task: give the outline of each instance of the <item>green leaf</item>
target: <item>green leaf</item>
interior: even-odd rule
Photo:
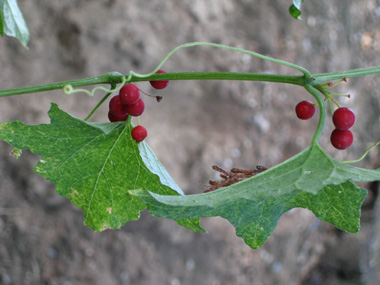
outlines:
[[[55,184],[57,193],[68,198],[75,205],[82,209],[84,213],[84,223],[98,232],[108,228],[117,229],[130,220],[135,220],[139,218],[139,212],[146,207],[142,202],[129,194],[127,190],[142,188],[157,193],[167,195],[183,195],[182,191],[175,183],[163,167],[145,142],[137,143],[132,139],[130,134],[132,127],[130,120],[126,122],[112,123],[89,123],[73,117],[58,108],[57,104],[53,104],[49,113],[51,124],[27,126],[18,121],[0,124],[0,138],[18,149],[24,149],[29,148],[33,153],[42,155],[41,159],[35,167],[35,171]],[[182,225],[192,230],[204,231],[199,225],[199,218],[177,221]],[[150,164],[146,165],[146,156],[149,160]]]
[[[291,16],[298,20],[302,20],[301,17],[301,4],[307,0],[293,0],[293,4],[289,7],[289,12]]]
[[[147,204],[151,214],[158,217],[173,218],[209,217],[216,216],[220,216],[230,221],[236,229],[237,236],[242,237],[247,245],[255,249],[262,246],[271,234],[276,226],[281,215],[293,208],[300,207],[310,209],[319,219],[330,223],[343,230],[353,233],[359,232],[360,224],[360,208],[367,192],[349,181],[340,185],[330,186],[326,186],[316,195],[300,191],[295,191],[287,194],[262,197],[264,196],[255,195],[255,189],[251,189],[251,197],[247,197],[243,198],[228,192],[230,189],[222,192],[224,197],[216,194],[222,190],[205,194],[172,197],[159,195],[143,190],[129,191],[134,195],[139,196]]]
[[[0,8],[2,15],[2,19],[4,27],[3,30],[5,34],[11,37],[15,37],[19,39],[22,44],[26,47],[30,37],[28,28],[24,19],[22,13],[19,8],[16,0],[0,0]]]
[[[264,172],[243,181],[215,191],[207,193],[177,197],[160,195],[144,190],[128,191],[133,195],[141,198],[148,207],[152,215],[159,217],[182,219],[197,217],[221,216],[229,220],[236,228],[236,234],[244,239],[247,244],[253,248],[261,247],[273,231],[281,215],[292,208],[301,207],[311,210],[320,219],[333,224],[341,229],[354,233],[359,230],[360,218],[360,208],[366,194],[365,190],[358,187],[348,180],[359,181],[369,181],[380,180],[380,170],[367,170],[346,165],[331,158],[317,145],[312,145],[294,157]]]

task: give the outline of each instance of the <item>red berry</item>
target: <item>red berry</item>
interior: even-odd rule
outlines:
[[[127,113],[132,116],[139,116],[144,112],[145,106],[144,101],[140,98],[136,103],[131,105],[127,105]]]
[[[331,134],[330,140],[333,146],[338,149],[341,150],[348,149],[346,148],[350,147],[353,141],[353,135],[351,131],[349,130],[344,130],[334,129],[332,133]]]
[[[132,137],[135,141],[140,142],[144,140],[147,136],[147,132],[146,128],[140,125],[139,125],[135,127],[134,127],[131,132]]]
[[[333,115],[332,119],[334,124],[337,129],[342,130],[347,130],[353,126],[355,121],[355,116],[354,112],[350,109],[345,107],[341,107],[336,110]]]
[[[165,80],[161,81],[150,81],[150,84],[156,89],[162,89],[166,88],[169,84],[169,80]],[[166,73],[166,71],[165,71],[161,69],[160,69],[155,73]]]
[[[119,94],[121,101],[125,104],[134,104],[139,100],[140,96],[140,92],[137,86],[131,83],[127,83],[129,84],[126,84],[120,89]]]
[[[108,117],[110,121],[110,122],[125,121],[127,118],[128,114],[125,115],[121,117],[116,116],[109,111],[108,113]]]
[[[295,108],[296,114],[299,119],[305,120],[309,119],[313,116],[315,112],[315,108],[312,102],[308,101],[305,100],[298,103]]]
[[[110,100],[109,105],[109,110],[114,116],[119,117],[123,117],[127,115],[127,106],[120,100],[119,96],[115,96]]]

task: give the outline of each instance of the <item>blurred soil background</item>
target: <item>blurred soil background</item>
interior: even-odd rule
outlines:
[[[369,192],[362,210],[361,231],[355,235],[346,233],[316,219],[309,210],[294,209],[283,216],[273,234],[262,248],[253,251],[236,235],[233,226],[221,218],[209,218],[200,220],[208,234],[193,233],[168,220],[151,217],[147,211],[143,211],[140,221],[127,223],[122,229],[96,233],[83,225],[83,214],[66,199],[56,194],[54,185],[32,171],[39,158],[27,151],[17,160],[9,155],[13,148],[0,141],[0,284],[54,284],[71,285],[98,284],[179,285],[202,284],[223,285],[316,284],[379,284],[380,226],[376,218],[380,213],[377,184],[362,184]],[[292,1],[224,0],[163,1],[115,0],[83,1],[36,0],[19,2],[32,35],[28,50],[16,40],[6,37],[0,39],[1,89],[95,76],[111,71],[147,73],[154,69],[168,51],[185,42],[206,41],[244,48],[304,66],[313,73],[331,72],[380,64],[380,1],[307,1],[303,6],[303,21],[294,21],[287,12]],[[295,117],[294,106],[302,99],[313,99],[300,87],[271,83],[196,81],[176,81],[163,91],[153,90],[148,83],[138,83],[142,90],[165,98],[159,103],[146,99],[147,107],[141,121],[149,133],[147,141],[169,172],[188,195],[205,191],[209,179],[216,179],[211,166],[253,168],[258,164],[271,167],[303,150],[311,140],[318,116],[309,121],[300,121]],[[351,94],[351,100],[338,100],[341,104],[355,110],[357,121],[353,129],[355,141],[348,151],[337,151],[328,144],[333,123],[327,123],[321,141],[322,147],[339,160],[357,158],[380,137],[380,76],[370,76],[339,85],[336,91]],[[298,74],[287,68],[234,52],[207,47],[181,49],[163,67],[168,71],[223,71]],[[64,96],[61,91],[0,98],[0,122],[18,120],[30,124],[49,123],[47,112],[52,101],[76,117],[84,118],[103,95],[98,92],[93,99],[85,95]],[[380,165],[379,149],[374,149],[359,166],[374,168]],[[93,121],[107,121],[107,103],[94,116]]]

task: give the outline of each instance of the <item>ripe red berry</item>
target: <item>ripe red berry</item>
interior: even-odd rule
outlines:
[[[144,101],[140,98],[136,103],[131,105],[127,105],[127,113],[132,116],[139,116],[144,112],[145,106]]]
[[[123,117],[127,115],[127,106],[122,102],[121,101],[119,96],[115,96],[110,100],[109,105],[109,111],[116,117]]]
[[[147,132],[146,128],[140,125],[139,125],[135,127],[134,127],[131,132],[132,137],[135,141],[140,142],[144,140],[147,136]]]
[[[332,133],[331,134],[330,140],[333,146],[338,149],[341,150],[348,149],[346,148],[350,147],[353,141],[353,135],[351,131],[349,130],[344,130],[334,129]]]
[[[134,104],[139,100],[140,96],[140,92],[137,86],[131,83],[127,83],[120,89],[119,94],[121,101],[125,104]]]
[[[305,120],[309,119],[313,116],[315,112],[315,108],[312,102],[308,101],[305,100],[298,103],[295,108],[296,114],[299,119]]]
[[[160,81],[150,81],[150,84],[156,89],[162,89],[166,88],[169,84],[169,80],[164,80]],[[161,69],[160,69],[155,73],[166,73],[166,71],[165,71]]]
[[[333,115],[332,119],[334,124],[337,129],[342,130],[347,130],[353,126],[355,121],[355,116],[354,112],[350,109],[345,107],[341,107],[336,110]]]
[[[121,117],[116,116],[109,111],[108,113],[108,117],[110,121],[110,122],[125,121],[127,118],[128,114],[125,115]]]

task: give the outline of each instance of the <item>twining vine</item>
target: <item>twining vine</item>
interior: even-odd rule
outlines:
[[[152,215],[173,219],[180,225],[194,231],[204,231],[199,222],[199,217],[221,216],[227,219],[235,226],[237,235],[253,248],[260,247],[272,233],[281,215],[292,208],[301,207],[309,209],[320,219],[333,224],[343,230],[354,233],[360,228],[360,208],[367,192],[353,183],[380,180],[380,171],[354,167],[346,164],[357,161],[339,162],[328,156],[318,144],[326,119],[326,101],[332,113],[337,114],[333,122],[336,128],[331,135],[331,142],[338,149],[347,149],[352,143],[351,128],[355,119],[353,111],[339,105],[333,96],[350,96],[329,91],[335,86],[352,78],[380,73],[380,66],[323,74],[312,74],[303,67],[246,50],[212,43],[194,42],[181,45],[169,52],[153,71],[148,74],[111,72],[103,75],[82,79],[17,88],[0,90],[0,97],[11,96],[60,89],[68,95],[84,92],[91,96],[96,92],[107,93],[84,120],[72,117],[53,103],[49,113],[52,123],[31,126],[15,121],[0,124],[0,138],[14,147],[14,156],[19,157],[24,148],[42,156],[34,171],[56,184],[58,194],[66,197],[84,211],[84,223],[97,231],[120,228],[128,221],[138,219],[141,210],[147,207]],[[304,87],[316,102],[302,101],[296,108],[296,114],[301,119],[308,119],[314,115],[315,107],[319,107],[319,120],[309,147],[288,160],[269,168],[259,166],[250,170],[235,168],[228,171],[216,166],[212,167],[220,173],[221,181],[210,180],[210,188],[204,193],[193,195],[185,195],[155,156],[145,141],[148,132],[140,123],[140,117],[146,108],[136,83],[148,80],[153,87],[159,90],[167,87],[171,80],[233,80],[262,81],[291,84]],[[165,72],[162,68],[166,61],[179,49],[205,46],[243,53],[292,68],[302,75],[218,72],[189,72],[177,73]],[[109,100],[109,123],[88,122],[89,118],[114,92],[118,93]],[[110,87],[97,86],[90,91],[79,87],[109,83]],[[137,127],[132,124],[132,117],[137,117]],[[159,102],[161,96],[155,96]]]

